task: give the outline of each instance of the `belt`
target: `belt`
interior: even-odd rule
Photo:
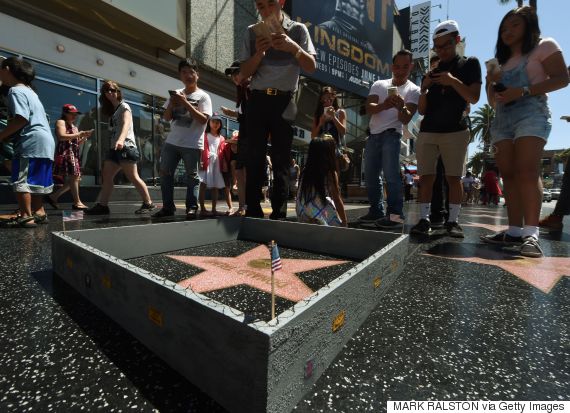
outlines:
[[[252,93],[272,96],[283,95],[292,95],[292,91],[283,91],[278,89],[272,88],[266,88],[268,89],[264,89],[258,90],[256,89],[252,90]]]

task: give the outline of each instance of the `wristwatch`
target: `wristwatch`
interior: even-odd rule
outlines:
[[[523,97],[530,96],[530,88],[527,86],[523,86],[522,89],[522,95]]]
[[[400,110],[401,113],[405,113],[403,112],[407,111],[407,108],[404,104]]]

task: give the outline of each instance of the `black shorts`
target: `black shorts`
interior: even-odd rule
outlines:
[[[118,164],[122,163],[120,162],[137,163],[140,158],[139,150],[135,147],[123,147],[123,149],[119,150],[110,149],[108,155],[106,159]]]

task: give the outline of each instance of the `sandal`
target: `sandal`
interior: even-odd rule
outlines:
[[[230,216],[240,217],[244,217],[246,214],[246,209],[244,207],[240,207]]]
[[[38,214],[33,214],[34,222],[37,224],[49,224],[48,217],[47,213],[42,215]]]
[[[19,216],[8,221],[3,221],[5,222],[0,223],[2,227],[7,228],[33,228],[37,227],[34,216],[30,216],[24,217]]]
[[[225,213],[225,215],[230,216],[234,215],[235,214],[235,210],[232,206],[232,208],[229,208]]]
[[[0,222],[9,221],[21,216],[20,210],[18,209],[16,209],[13,213],[4,215],[0,215]]]

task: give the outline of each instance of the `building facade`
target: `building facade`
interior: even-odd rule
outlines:
[[[178,60],[189,56],[200,63],[200,87],[210,94],[215,112],[222,106],[234,107],[235,88],[223,72],[239,55],[246,27],[258,19],[253,0],[220,1],[212,0],[92,0],[83,3],[70,0],[47,1],[41,0],[0,0],[0,56],[18,55],[32,61],[37,71],[35,86],[48,114],[52,128],[60,115],[62,104],[75,104],[83,114],[78,118],[79,129],[95,129],[95,133],[82,148],[83,184],[99,184],[102,160],[109,145],[108,120],[99,111],[98,94],[102,80],[113,79],[121,85],[124,97],[133,110],[135,132],[141,152],[140,172],[143,179],[150,183],[157,182],[159,149],[169,130],[169,124],[160,119],[169,90],[181,86],[177,73]],[[360,184],[362,151],[367,133],[368,117],[361,114],[368,88],[375,79],[389,77],[389,59],[395,50],[403,49],[403,42],[397,29],[392,30],[392,17],[396,10],[393,1],[377,0],[367,3],[367,12],[362,17],[362,30],[378,29],[382,25],[382,33],[390,39],[389,43],[359,44],[357,38],[348,38],[356,43],[342,43],[343,39],[339,33],[331,33],[322,39],[321,49],[335,41],[330,55],[343,57],[371,67],[350,78],[351,83],[339,83],[335,85],[339,91],[342,106],[346,109],[348,125],[346,140],[353,153],[353,166],[345,178],[351,182]],[[296,98],[299,110],[295,124],[294,155],[302,165],[310,138],[311,124],[321,86],[331,83],[318,76],[302,78]],[[337,0],[325,0],[319,3],[321,11],[329,13],[332,21],[338,17]],[[291,0],[286,3],[286,11],[295,18],[295,6],[306,3]],[[366,54],[366,47],[375,48],[377,55],[387,56],[381,61]],[[237,123],[231,119],[225,119],[226,134],[237,128]],[[402,157],[409,156],[410,145],[404,140]],[[348,76],[337,68],[334,73],[340,79]],[[313,39],[318,46],[318,36]]]

